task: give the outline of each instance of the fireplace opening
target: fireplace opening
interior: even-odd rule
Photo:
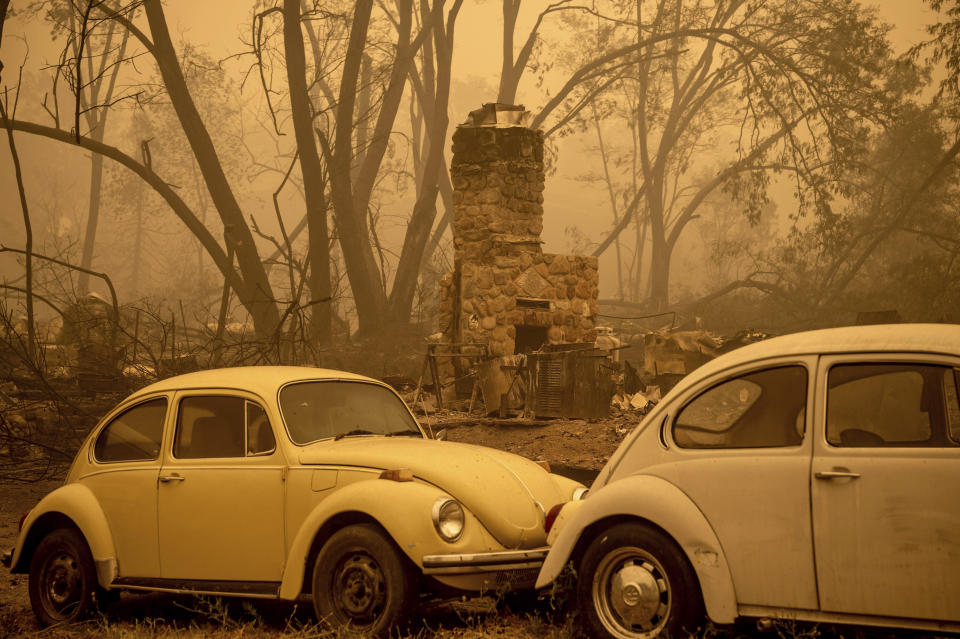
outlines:
[[[515,353],[528,353],[540,349],[547,341],[547,327],[540,326],[520,325],[516,325]]]

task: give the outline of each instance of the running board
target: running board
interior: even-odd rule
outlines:
[[[280,582],[199,580],[151,578],[137,577],[121,577],[114,580],[111,584],[111,588],[175,592],[181,593],[223,595],[251,597],[266,597],[275,598],[279,597]]]

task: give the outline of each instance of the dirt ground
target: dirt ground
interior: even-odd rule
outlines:
[[[580,474],[579,480],[589,483],[584,477],[597,474],[625,437],[641,420],[642,416],[634,412],[618,412],[603,420],[592,420],[544,419],[532,423],[517,419],[495,420],[480,420],[434,417],[433,429],[446,428],[448,440],[487,446],[504,450],[532,459],[548,461],[554,472]]]
[[[236,599],[226,600],[157,594],[137,595],[124,594],[119,601],[107,608],[104,615],[79,625],[41,630],[29,607],[26,575],[12,575],[0,567],[0,639],[23,636],[144,638],[149,637],[355,637],[355,633],[331,630],[316,626],[308,600],[295,604]],[[621,413],[602,421],[566,420],[544,420],[533,425],[518,421],[466,420],[456,414],[434,415],[430,421],[433,429],[447,428],[448,440],[485,445],[548,461],[558,471],[576,475],[587,484],[641,417],[634,413]],[[570,610],[562,593],[494,600],[489,598],[450,602],[426,602],[409,631],[409,636],[466,639],[494,637],[506,639],[550,639],[582,636],[576,614]],[[59,486],[60,478],[31,483],[0,482],[0,547],[7,549],[14,543],[19,517],[48,492]],[[827,629],[810,626],[782,625],[765,637],[847,637],[851,638],[908,636],[847,629]],[[703,637],[747,637],[756,635],[755,626],[748,623],[734,629],[705,629]],[[65,466],[53,475],[62,478]]]

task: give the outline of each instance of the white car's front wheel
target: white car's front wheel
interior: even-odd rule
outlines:
[[[405,623],[419,597],[416,576],[408,561],[382,531],[373,525],[360,524],[346,527],[333,534],[322,547],[315,562],[312,582],[314,606],[318,619],[340,626],[349,626],[374,635],[387,634]]]
[[[695,574],[676,543],[651,526],[637,523],[616,525],[597,536],[587,549],[580,564],[578,599],[581,612],[594,637],[612,637],[618,639],[650,639],[656,637],[681,637],[694,630],[702,619],[702,602]]]

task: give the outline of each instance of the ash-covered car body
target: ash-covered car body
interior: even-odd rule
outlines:
[[[288,599],[312,592],[317,615],[379,632],[403,620],[423,589],[473,591],[532,586],[545,554],[544,510],[569,499],[581,484],[548,473],[540,464],[499,450],[429,439],[396,392],[383,383],[350,373],[302,367],[247,367],[190,373],[152,384],[125,399],[94,428],[76,456],[63,486],[49,494],[27,515],[12,553],[5,558],[15,572],[30,572],[30,599],[41,622],[52,623],[80,616],[97,596],[121,589],[209,593]]]
[[[576,567],[582,617],[595,635],[634,638],[678,633],[707,619],[723,624],[745,617],[904,627],[930,631],[960,631],[960,416],[957,373],[960,368],[960,325],[907,324],[826,329],[784,336],[745,346],[702,366],[681,381],[625,440],[602,470],[585,498],[562,506],[549,533],[550,551],[536,586],[550,585],[569,561]]]

